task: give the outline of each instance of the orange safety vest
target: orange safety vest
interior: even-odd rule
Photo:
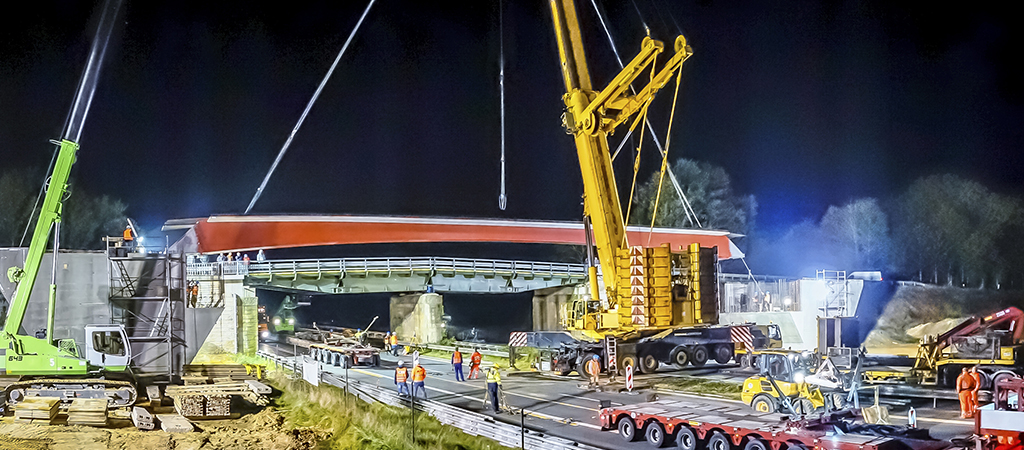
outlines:
[[[396,334],[392,334],[390,340],[391,345],[398,345],[398,339]]]
[[[124,231],[123,235],[123,239],[126,241],[131,241],[133,240],[132,233],[130,229],[126,228]]]
[[[399,383],[405,383],[408,378],[408,368],[404,367],[396,368],[396,381]]]
[[[454,364],[461,364],[462,362],[462,356],[461,352],[456,351],[453,353],[452,362]]]
[[[425,379],[426,373],[425,369],[421,366],[416,366],[413,371],[413,382],[423,382]]]
[[[974,390],[976,386],[976,382],[974,378],[970,373],[964,374],[962,373],[957,380],[957,392]]]
[[[471,356],[471,361],[472,365],[480,365],[482,360],[482,355],[478,352],[474,352]]]
[[[587,373],[592,374],[598,374],[600,371],[600,365],[597,360],[590,359],[592,360],[587,361],[585,365],[585,369]]]

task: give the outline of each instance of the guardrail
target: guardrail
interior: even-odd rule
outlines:
[[[483,344],[465,343],[458,343],[458,347],[463,350],[467,350],[479,347],[481,355],[483,355],[506,358],[510,355],[509,354],[507,347],[499,350],[494,350],[501,347],[499,346]],[[404,342],[400,342],[401,345],[408,345],[412,347],[428,349],[429,350],[437,350],[450,352],[454,352],[456,346],[436,344],[417,344]]]
[[[407,397],[402,397],[390,388],[384,388],[357,380],[346,380],[328,372],[320,371],[320,381],[345,390],[366,402],[378,402],[401,408],[412,408],[429,414],[444,424],[456,427],[468,434],[492,439],[507,447],[518,447],[542,450],[600,450],[600,448],[536,431],[522,426],[518,426],[494,420],[491,416],[469,411],[440,402],[424,399],[415,399],[414,403]],[[268,360],[279,366],[294,371],[298,374],[301,370],[301,364],[296,364],[295,359],[258,351],[257,356]]]
[[[538,276],[587,277],[586,267],[581,264],[508,260],[494,260],[436,257],[413,257],[409,258],[359,258],[276,260],[259,262],[254,261],[194,262],[186,264],[188,276],[239,275],[292,275],[300,273],[315,274],[326,272],[340,272],[369,274],[436,273],[462,273],[485,274],[500,276],[521,276],[525,277]]]
[[[383,388],[351,379],[346,389],[364,400],[369,399],[396,407],[411,408],[430,414],[443,424],[456,427],[468,434],[493,439],[503,446],[545,450],[599,450],[599,448],[518,426],[494,420],[491,416],[465,410],[433,400],[417,399],[413,402],[410,398],[400,396],[390,388]],[[322,372],[320,381],[344,389],[346,388],[345,380],[330,373]]]

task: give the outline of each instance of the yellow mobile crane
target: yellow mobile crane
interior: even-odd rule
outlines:
[[[575,140],[584,186],[585,224],[596,248],[605,290],[602,294],[593,257],[588,257],[590,289],[590,298],[572,303],[565,316],[566,328],[582,339],[564,343],[553,359],[555,372],[567,373],[578,367],[583,359],[603,354],[603,366],[611,372],[630,364],[650,373],[662,363],[703,365],[710,357],[723,364],[734,356],[735,327],[757,347],[771,346],[771,333],[781,346],[777,330],[750,324],[733,327],[710,327],[718,323],[717,280],[717,248],[701,248],[695,242],[686,248],[646,247],[628,243],[621,204],[615,182],[607,136],[637,113],[633,128],[646,116],[646,109],[657,92],[676,76],[677,91],[682,64],[693,54],[683,35],[675,37],[673,55],[658,69],[656,59],[664,50],[665,44],[649,37],[643,39],[640,51],[605,88],[596,91],[591,82],[574,0],[549,0],[565,88],[563,125]],[[649,82],[633,94],[631,90],[633,82],[649,74]]]

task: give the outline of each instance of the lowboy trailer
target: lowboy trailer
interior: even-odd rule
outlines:
[[[863,424],[856,422],[857,414],[851,410],[823,414],[814,418],[794,418],[774,413],[758,413],[743,404],[696,400],[662,400],[618,407],[608,407],[600,410],[599,419],[603,430],[617,429],[621,437],[627,441],[639,440],[642,436],[653,446],[662,447],[674,441],[681,450],[882,450],[943,450],[951,447],[951,443],[931,438],[927,430],[900,426]]]

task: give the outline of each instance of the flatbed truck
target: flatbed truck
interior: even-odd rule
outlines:
[[[850,410],[796,418],[775,413],[755,412],[743,404],[699,399],[661,400],[631,405],[601,408],[599,415],[600,425],[603,430],[616,430],[625,441],[630,442],[644,438],[655,447],[662,447],[673,441],[682,450],[900,450],[944,450],[951,447],[951,443],[931,438],[927,430],[900,426],[866,424],[857,422],[857,414]]]

